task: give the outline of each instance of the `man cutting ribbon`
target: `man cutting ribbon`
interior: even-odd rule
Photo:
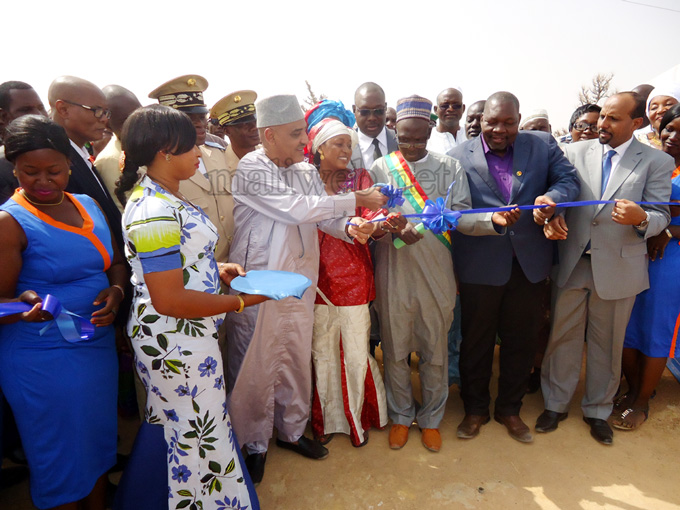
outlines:
[[[447,369],[447,333],[453,319],[456,288],[450,249],[450,233],[417,232],[410,222],[403,231],[395,236],[411,246],[397,251],[390,236],[385,236],[377,243],[375,255],[376,302],[382,333],[388,413],[393,422],[389,437],[390,447],[397,450],[407,442],[410,424],[416,419],[423,432],[422,441],[426,449],[437,452],[442,445],[438,427],[443,416],[448,392]],[[469,209],[471,204],[467,179],[458,162],[450,157],[427,152],[426,146],[430,133],[429,117],[432,103],[418,95],[399,100],[397,107],[397,130],[399,150],[377,160],[370,169],[374,182],[386,183],[396,188],[403,188],[404,203],[391,211],[412,214],[423,212],[427,200],[443,200],[452,181],[447,207],[454,209]],[[458,223],[459,231],[473,235],[498,234],[493,222],[502,227],[512,224],[520,214],[516,211],[463,216]],[[411,352],[418,352],[420,359],[419,369],[423,399],[421,408],[417,410],[411,387],[408,357]]]

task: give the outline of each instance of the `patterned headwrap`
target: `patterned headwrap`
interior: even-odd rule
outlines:
[[[346,109],[341,101],[337,101],[324,99],[313,106],[305,115],[305,119],[307,123],[307,132],[310,133],[311,129],[323,119],[330,117],[333,117],[339,120],[346,126],[352,129],[355,123],[355,116],[350,110]]]
[[[344,135],[350,135],[352,146],[353,149],[357,144],[358,140],[356,132],[339,121],[331,118],[325,118],[315,125],[309,133],[309,138],[311,145],[311,154],[316,154],[320,146],[327,141],[337,136]]]
[[[409,118],[419,118],[430,121],[430,115],[432,107],[432,102],[425,98],[417,95],[413,95],[408,97],[400,99],[397,103],[396,111],[397,113],[397,123],[401,120]]]

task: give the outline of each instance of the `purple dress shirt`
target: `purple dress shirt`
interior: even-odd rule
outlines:
[[[505,155],[501,157],[493,153],[488,146],[484,138],[483,134],[480,134],[482,144],[490,174],[493,176],[503,196],[506,203],[509,203],[512,191],[513,150],[513,145],[508,146]]]

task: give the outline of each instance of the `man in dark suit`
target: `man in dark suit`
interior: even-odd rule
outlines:
[[[18,81],[8,81],[0,84],[0,140],[4,137],[5,127],[13,120],[27,114],[33,114],[47,116],[44,106],[37,93],[29,84]],[[0,204],[4,203],[14,192],[18,186],[18,182],[13,174],[14,165],[4,158],[4,144],[0,149]]]
[[[350,166],[355,169],[363,168],[370,169],[374,161],[398,149],[395,133],[385,126],[386,121],[387,105],[383,89],[375,83],[367,82],[358,87],[355,93],[355,102],[353,109],[358,129],[358,144],[354,149],[351,157]]]
[[[54,80],[48,89],[48,99],[51,109],[52,120],[64,128],[71,142],[71,173],[66,191],[88,195],[99,203],[108,221],[109,226],[120,249],[123,250],[121,215],[98,172],[94,166],[85,147],[86,142],[98,141],[103,137],[106,123],[111,114],[102,91],[91,82],[71,76],[63,76]]]
[[[520,418],[519,413],[534,358],[540,322],[541,296],[553,262],[553,243],[546,239],[540,226],[535,223],[531,213],[525,213],[501,236],[469,237],[456,232],[452,241],[460,288],[463,337],[460,356],[461,396],[464,402],[465,416],[457,431],[458,438],[469,439],[475,437],[483,424],[489,421],[490,394],[489,389],[496,336],[501,338],[499,390],[493,417],[507,428],[512,438],[522,442],[531,442],[533,438],[528,428]],[[518,132],[520,118],[518,98],[507,92],[497,92],[487,99],[482,118],[482,135],[455,148],[451,153],[465,169],[468,178],[473,208],[498,207],[514,204],[543,204],[550,207],[543,211],[548,218],[552,215],[555,203],[573,200],[579,193],[579,181],[575,170],[549,134],[537,132]]]

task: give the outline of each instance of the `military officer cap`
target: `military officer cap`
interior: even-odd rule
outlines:
[[[256,120],[254,103],[258,95],[253,90],[241,90],[230,94],[224,97],[217,102],[210,111],[210,117],[217,120],[221,126],[239,124]]]
[[[208,87],[208,82],[204,77],[197,75],[185,75],[173,79],[166,82],[155,89],[149,95],[150,98],[158,100],[160,104],[172,107],[188,114],[201,113],[208,113],[208,109],[203,98],[203,93]]]

